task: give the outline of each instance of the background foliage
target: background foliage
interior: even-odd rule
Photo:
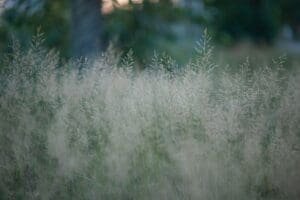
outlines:
[[[175,4],[170,0],[166,0],[156,3],[146,0],[142,3],[131,3],[125,7],[118,7],[112,12],[102,16],[104,18],[103,29],[104,34],[98,37],[107,44],[111,41],[118,48],[126,52],[132,48],[138,61],[143,63],[143,60],[153,54],[153,50],[164,52],[166,51],[180,61],[188,61],[182,53],[183,50],[189,56],[192,52],[194,43],[201,38],[201,34],[204,28],[208,28],[213,35],[213,39],[220,44],[231,45],[246,39],[254,42],[257,44],[272,44],[277,40],[284,25],[288,25],[292,32],[292,38],[299,38],[299,14],[300,4],[295,0],[245,0],[226,1],[206,0],[202,1],[188,0],[182,0]],[[45,34],[46,44],[49,48],[57,48],[65,59],[71,57],[70,30],[71,19],[70,14],[70,2],[66,0],[58,0],[26,1],[24,0],[17,3],[14,7],[5,10],[2,16],[0,30],[1,37],[0,44],[0,50],[3,52],[8,51],[8,44],[12,35],[21,41],[22,46],[27,47],[33,34],[34,34],[39,26]]]

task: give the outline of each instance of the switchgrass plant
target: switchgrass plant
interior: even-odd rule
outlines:
[[[300,199],[300,71],[284,72],[282,59],[274,62],[273,66],[261,66],[252,71],[248,61],[239,67],[239,71],[232,72],[224,66],[216,66],[212,60],[210,45],[198,50],[198,58],[179,70],[173,70],[174,62],[169,57],[156,55],[146,71],[135,73],[132,53],[128,53],[125,60],[116,59],[110,51],[93,61],[70,62],[59,68],[59,58],[55,53],[44,51],[38,42],[33,42],[32,48],[26,52],[21,52],[18,48],[3,62],[5,67],[0,76],[0,199],[135,199],[139,200],[154,199],[203,199],[207,200],[258,199]]]

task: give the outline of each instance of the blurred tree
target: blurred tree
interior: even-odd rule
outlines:
[[[300,39],[300,4],[299,0],[280,0],[282,12],[282,22],[287,24],[290,25],[293,31],[294,37],[296,39]]]
[[[123,7],[117,8],[112,12],[105,16],[106,33],[110,40],[114,41],[122,50],[126,51],[132,49],[137,60],[147,62],[153,55],[154,50],[161,52],[167,52],[178,57],[178,53],[185,57],[180,50],[183,47],[178,46],[174,49],[177,42],[189,40],[183,32],[185,32],[186,26],[190,25],[189,29],[203,23],[203,17],[196,12],[190,12],[191,8],[187,6],[175,4],[172,0],[157,1],[149,0],[144,0],[143,2],[135,3],[137,1],[129,1],[129,5],[124,8]],[[202,36],[200,34],[198,39]]]
[[[2,52],[8,46],[7,42],[12,35],[18,39],[25,49],[39,26],[45,34],[45,45],[51,48],[54,47],[60,51],[63,57],[67,57],[74,56],[74,57],[87,56],[104,49],[104,43],[102,39],[102,31],[101,0],[47,0],[6,0],[6,9],[2,16],[3,22],[0,28],[1,42]]]
[[[101,0],[72,0],[70,1],[72,13],[71,23],[72,25],[71,33],[72,55],[76,57],[86,56],[90,56],[104,49],[104,42],[102,38],[103,34],[102,35],[103,29],[103,22],[101,14]]]
[[[6,2],[6,9],[2,16],[2,23],[0,27],[0,33],[1,35],[0,44],[1,51],[6,51],[8,44],[9,38],[13,36],[20,41],[23,47],[26,48],[31,40],[32,37],[36,32],[39,26],[41,29],[41,31],[45,32],[45,45],[51,48],[57,48],[61,52],[63,56],[68,56],[68,48],[69,44],[68,31],[69,27],[68,23],[69,17],[67,14],[66,8],[68,7],[68,2],[65,0],[29,0],[16,0],[12,1],[10,0]]]
[[[118,45],[123,49],[128,50],[132,47],[137,56],[144,55],[146,50],[154,46],[155,40],[158,40],[157,36],[162,37],[169,37],[169,39],[173,39],[171,35],[165,36],[169,33],[166,29],[166,23],[163,22],[164,19],[169,20],[175,15],[171,12],[169,13],[170,15],[167,14],[169,10],[172,10],[172,5],[170,1],[166,1],[158,4],[154,4],[149,1],[145,1],[140,4],[134,4],[130,1],[130,9],[124,9],[120,8],[106,16],[107,21],[106,25],[107,29],[107,35],[109,35],[111,39],[116,41]],[[165,6],[167,6],[167,10]]]
[[[280,27],[280,7],[279,0],[225,0],[221,1],[213,0],[205,0],[206,6],[212,11],[213,15],[212,25],[215,30],[217,37],[221,42],[226,43],[230,43],[233,41],[245,38],[249,38],[258,43],[271,43],[274,39]]]

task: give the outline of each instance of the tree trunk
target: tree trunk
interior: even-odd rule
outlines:
[[[102,27],[101,4],[101,0],[71,0],[71,10],[72,14],[71,23],[71,46],[72,56],[76,58],[85,57],[89,57],[93,56],[97,53],[103,51],[104,47],[104,43],[102,39],[103,38],[102,31]]]

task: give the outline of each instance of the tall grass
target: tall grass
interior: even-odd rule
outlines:
[[[300,70],[290,73],[283,70],[281,59],[272,66],[264,66],[251,70],[250,63],[246,61],[236,72],[231,72],[224,66],[216,66],[211,59],[211,46],[203,46],[198,51],[199,57],[180,70],[172,71],[174,63],[170,58],[155,55],[149,69],[138,73],[133,71],[134,63],[131,53],[121,62],[108,52],[94,61],[68,63],[60,69],[57,54],[43,50],[38,42],[34,42],[30,51],[21,52],[17,47],[5,62],[5,67],[0,77],[0,199],[173,199],[203,199],[207,200],[258,199],[300,199]]]

